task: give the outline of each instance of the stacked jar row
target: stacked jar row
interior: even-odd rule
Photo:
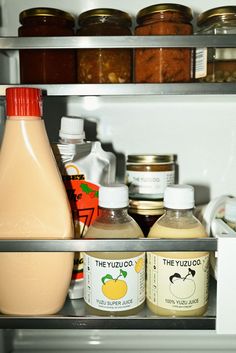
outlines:
[[[191,82],[197,79],[215,82],[236,81],[236,49],[222,48],[211,48],[207,51],[188,48],[99,48],[97,49],[34,49],[20,50],[20,71],[21,83],[131,83]],[[140,10],[136,17],[136,26],[133,33],[132,28],[132,20],[129,14],[120,10],[107,8],[93,9],[80,14],[76,23],[75,18],[67,12],[52,8],[34,8],[25,10],[20,13],[20,20],[19,37],[42,36],[129,36],[133,34],[138,36],[163,35],[190,35],[194,33],[192,24],[193,12],[189,7],[178,4],[167,3],[153,5]],[[236,5],[211,9],[201,14],[196,21],[199,27],[198,32],[204,34],[228,34],[236,33],[235,17],[236,13]],[[78,30],[74,29],[78,23]]]

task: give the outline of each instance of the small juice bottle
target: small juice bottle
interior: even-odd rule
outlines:
[[[122,316],[135,314],[142,309],[145,299],[145,252],[88,252],[84,254],[84,276],[85,280],[84,297],[89,312],[98,315],[103,315],[107,316],[111,315]],[[99,193],[99,216],[94,223],[90,227],[85,235],[85,238],[136,238],[143,237],[143,233],[138,225],[128,214],[128,186],[121,184],[112,184],[114,185],[101,186]]]
[[[209,265],[209,253],[205,252],[174,252],[151,252],[147,254],[147,304],[149,308],[154,314],[166,316],[199,316],[203,315],[207,308],[208,296]],[[194,198],[194,192],[193,187],[186,185],[173,185],[167,187],[164,193],[164,200],[165,214],[155,222],[148,235],[149,238],[200,238],[207,237],[205,230],[201,223],[193,216]]]

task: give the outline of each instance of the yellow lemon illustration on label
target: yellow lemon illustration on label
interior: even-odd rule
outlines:
[[[121,269],[119,274],[118,277],[114,279],[110,274],[106,274],[106,276],[102,277],[102,283],[103,283],[102,287],[102,291],[105,297],[106,297],[111,300],[117,300],[122,298],[126,295],[128,288],[127,283],[123,280],[117,278],[122,277],[121,276],[125,278],[127,276],[127,272]]]
[[[185,299],[190,298],[194,294],[196,289],[196,285],[193,279],[196,273],[196,271],[189,268],[187,274],[183,277],[178,273],[176,273],[169,277],[170,282],[170,291],[174,297],[181,299]],[[187,277],[191,276],[191,278]]]
[[[135,270],[137,274],[138,273],[142,270],[144,263],[144,262],[143,258],[141,258],[136,262],[135,266]]]

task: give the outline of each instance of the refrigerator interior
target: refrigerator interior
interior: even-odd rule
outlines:
[[[85,119],[85,132],[88,140],[100,139],[105,149],[115,152],[117,159],[117,181],[124,181],[125,163],[128,154],[162,154],[169,153],[177,155],[178,182],[192,184],[195,188],[196,204],[205,204],[215,197],[226,194],[236,196],[236,121],[235,117],[236,107],[235,94],[200,95],[177,95],[81,96],[46,97],[44,101],[44,117],[49,138],[52,142],[58,139],[60,120],[63,115],[80,116]],[[232,352],[236,350],[236,335],[217,335],[214,331],[156,330],[47,330],[1,330],[0,341],[0,353],[15,352],[84,352],[105,351],[113,353],[122,351],[177,352],[221,351]],[[23,9],[39,6],[55,7],[70,12],[76,16],[86,10],[98,7],[113,7],[126,11],[134,17],[141,8],[154,4],[153,0],[118,1],[112,0],[69,0],[65,2],[58,0],[42,0],[36,4],[33,0],[0,0],[1,15],[0,36],[16,36],[19,23],[18,16]],[[19,84],[19,62],[17,50],[5,50],[0,52],[0,84]],[[235,1],[211,0],[206,1],[202,0],[196,1],[182,0],[178,2],[191,7],[195,15],[212,7],[227,5],[235,5]],[[1,106],[1,133],[4,125],[3,100]]]

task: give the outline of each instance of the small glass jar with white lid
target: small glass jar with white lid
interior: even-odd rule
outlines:
[[[195,77],[200,79],[200,81],[207,82],[236,82],[236,48],[220,48],[215,47],[211,48],[205,48],[197,49],[196,54],[196,66]],[[236,6],[224,6],[210,9],[200,14],[197,19],[198,33],[206,35],[225,35],[236,34]]]

